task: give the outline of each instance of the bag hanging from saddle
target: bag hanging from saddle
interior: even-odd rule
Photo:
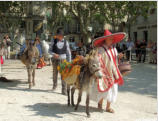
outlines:
[[[41,57],[39,60],[38,65],[41,67],[46,66],[46,64],[44,60],[44,57]]]

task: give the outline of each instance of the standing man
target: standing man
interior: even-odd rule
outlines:
[[[4,45],[5,51],[5,57],[8,59],[10,59],[10,51],[11,41],[8,35],[5,35],[4,38],[4,40],[3,40],[5,44],[4,43],[5,47]]]
[[[139,61],[140,63],[141,61],[142,54],[144,56],[143,61],[144,64],[146,57],[146,49],[147,45],[146,40],[143,40],[141,44],[140,45],[141,51]]]
[[[132,42],[130,38],[129,38],[127,43],[126,44],[127,49],[126,56],[128,61],[132,60],[131,59],[131,53],[133,46],[134,48],[134,43]]]
[[[135,48],[137,49],[135,49],[137,61],[138,63],[139,61],[141,49],[140,51],[140,41],[138,39],[135,44]]]
[[[91,98],[92,100],[96,100],[98,103],[98,108],[101,109],[102,109],[102,107],[103,99],[107,99],[106,111],[112,113],[114,113],[114,111],[111,107],[111,103],[115,102],[117,97],[118,89],[118,85],[123,85],[124,82],[123,79],[122,75],[119,70],[118,65],[118,58],[122,58],[123,56],[123,54],[122,53],[118,53],[114,45],[119,42],[125,38],[125,33],[122,32],[113,34],[108,30],[105,30],[104,32],[104,36],[102,37],[96,38],[93,42],[93,46],[97,48],[98,48],[98,52],[101,57],[102,57],[101,61],[103,64],[102,69],[104,70],[103,73],[103,77],[102,79],[98,79],[97,82],[96,86],[93,87],[91,94],[92,94]]]
[[[49,53],[53,56],[52,60],[53,70],[53,89],[54,91],[57,87],[58,72],[57,67],[59,63],[66,59],[66,60],[70,62],[71,60],[71,53],[68,41],[67,42],[64,38],[64,33],[62,28],[59,28],[57,31],[56,39],[54,39],[51,41],[51,45],[49,51]],[[65,95],[66,95],[66,83],[62,80],[61,79],[62,83],[62,94]]]

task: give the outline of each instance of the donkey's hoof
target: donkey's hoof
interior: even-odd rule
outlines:
[[[102,109],[98,110],[102,113],[105,111]]]
[[[33,88],[31,87],[33,86],[29,85],[29,89]]]
[[[70,104],[74,107],[75,107],[75,104],[74,103]]]
[[[68,103],[68,106],[70,106],[70,103]]]
[[[87,117],[90,118],[91,117],[90,114],[87,114]]]
[[[78,108],[76,107],[74,109],[76,112]]]
[[[32,87],[32,83],[29,83],[29,89],[33,88]]]

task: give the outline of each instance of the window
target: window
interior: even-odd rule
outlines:
[[[144,40],[147,42],[148,40],[148,31],[143,31]]]
[[[150,14],[154,14],[155,12],[155,8],[154,8],[150,10]]]
[[[134,39],[136,43],[137,40],[137,32],[132,33],[134,34]]]
[[[81,24],[77,23],[77,33],[80,33],[80,25]]]
[[[20,28],[25,28],[26,26],[26,22],[24,21],[22,21],[20,25]]]

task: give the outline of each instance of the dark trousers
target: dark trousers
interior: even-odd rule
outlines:
[[[142,54],[143,56],[143,62],[145,62],[146,56],[146,51],[147,50],[143,49],[140,51],[139,62],[141,62]]]
[[[57,88],[55,87],[57,87],[58,73],[57,66],[59,65],[60,61],[58,60],[53,59],[52,61],[53,69],[53,87]],[[66,83],[61,79],[62,88],[62,92],[65,91],[66,91]]]
[[[130,50],[126,51],[126,57],[129,62],[130,56],[130,51],[128,51]]]

